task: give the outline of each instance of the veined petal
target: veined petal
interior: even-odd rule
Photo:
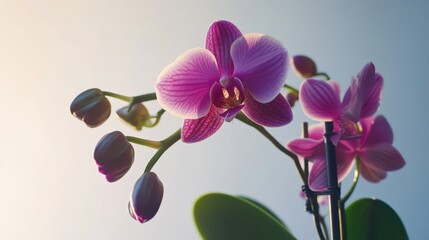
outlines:
[[[325,153],[325,148],[324,144],[323,139],[315,140],[317,139],[303,138],[299,138],[301,139],[296,139],[291,141],[287,144],[287,148],[296,154],[303,157],[308,158],[313,160],[314,159],[324,157]]]
[[[350,104],[351,96],[351,88],[349,87],[346,91],[344,97],[343,95],[342,106],[343,109],[347,109],[349,104]]]
[[[205,116],[208,112],[211,105],[210,94],[210,90],[214,82],[219,80],[220,76],[217,68],[216,61],[212,53],[205,49],[196,49],[189,50],[177,58],[175,62],[166,67],[159,76],[156,87],[156,92],[158,101],[163,108],[167,111],[182,118],[193,119],[199,118]]]
[[[279,41],[269,36],[255,33],[247,34],[233,42],[231,49],[231,54],[234,64],[234,76],[239,78],[242,82],[244,86],[258,102],[265,103],[272,101],[279,93],[284,83],[287,70],[288,59],[286,50]]]
[[[359,123],[361,127],[361,131],[360,146],[365,146],[365,144],[366,142],[372,127],[374,122],[375,117],[373,116],[371,117],[370,117],[363,119],[360,120]]]
[[[387,120],[384,116],[380,115],[375,118],[368,118],[361,121],[362,126],[363,130],[363,134],[362,145],[367,147],[383,142],[393,144],[393,132]]]
[[[242,36],[240,30],[233,24],[225,20],[221,20],[213,23],[209,28],[206,37],[206,42],[205,46],[209,51],[213,53],[215,57],[218,64],[219,70],[221,76],[231,76],[234,68],[230,53],[231,46],[234,41]]]
[[[338,99],[340,99],[341,87],[337,81],[331,80],[329,81],[323,81],[326,83],[331,86],[334,90]]]
[[[258,124],[263,126],[272,127],[276,127],[283,126],[291,122],[293,117],[291,109],[285,97],[280,94],[270,102],[268,103],[261,103],[255,100],[249,93],[245,92],[245,98],[244,107],[242,110],[243,113],[253,121]]]
[[[362,107],[360,114],[360,118],[367,118],[371,116],[377,111],[380,104],[382,92],[383,82],[383,78],[380,74],[376,73],[375,72],[374,86],[368,91],[370,91],[365,101],[363,102]],[[351,88],[348,88],[345,95],[344,96],[342,104],[343,105],[343,109],[347,109],[349,104],[350,104],[351,98]]]
[[[318,191],[327,190],[327,176],[325,158],[321,158],[314,161],[310,172],[308,181],[309,183],[310,188],[314,191]]]
[[[324,127],[323,123],[318,123],[320,124],[315,124],[309,127],[308,132],[309,138],[314,139],[322,140],[323,142],[324,132]]]
[[[368,165],[369,167],[378,171],[392,171],[397,170],[401,168],[406,164],[402,156],[397,149],[393,147],[390,143],[384,142],[365,148],[361,150],[359,155],[361,158],[362,164]]]
[[[337,119],[340,115],[342,110],[340,100],[337,91],[338,87],[333,87],[332,83],[333,84],[338,84],[332,80],[330,80],[331,84],[329,84],[325,81],[321,80],[309,79],[302,82],[299,92],[299,97],[304,113],[309,117],[315,120],[322,121],[331,121]]]
[[[309,177],[309,184],[311,189],[319,191],[320,190],[327,190],[327,177],[325,157],[314,161]],[[338,182],[341,182],[349,173],[353,166],[353,162],[354,154],[340,144],[339,144],[337,148],[336,157],[337,162],[337,166]]]
[[[362,164],[361,167],[361,173],[362,177],[369,181],[369,182],[376,183],[380,181],[385,178],[386,178],[387,174],[387,172],[385,171],[379,171],[375,170],[364,164]]]
[[[201,141],[209,137],[215,133],[223,125],[224,119],[218,116],[219,109],[212,105],[208,114],[202,118],[196,119],[185,119],[182,129],[182,141],[186,143],[190,143],[197,142]]]
[[[360,118],[366,118],[372,116],[378,109],[380,104],[382,92],[383,84],[383,78],[380,74],[376,73],[375,76],[374,83],[362,107],[362,112],[361,110]]]
[[[346,107],[344,111],[348,118],[355,122],[359,121],[364,104],[370,99],[369,103],[373,104],[374,101],[370,98],[376,98],[377,94],[380,98],[381,90],[381,86],[378,85],[380,84],[376,84],[375,75],[375,66],[371,63],[367,63],[364,67],[358,75],[358,76],[353,78],[350,88],[350,93],[349,98],[346,93],[345,101],[349,99],[349,102]],[[368,111],[373,111],[369,116],[375,112],[374,109],[377,110],[379,101],[378,101],[376,106],[368,106]],[[374,91],[373,97],[370,95]],[[378,90],[379,94],[376,93]],[[368,115],[369,112],[365,113]]]

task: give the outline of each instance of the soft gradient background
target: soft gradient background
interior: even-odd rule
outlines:
[[[200,239],[191,219],[194,199],[207,192],[218,191],[249,196],[266,204],[284,220],[298,239],[317,239],[311,216],[304,211],[304,203],[298,196],[301,184],[292,162],[252,129],[237,121],[227,124],[215,135],[206,141],[194,145],[177,144],[168,151],[154,168],[165,185],[165,196],[157,217],[142,226],[128,216],[127,205],[130,191],[154,150],[136,147],[136,161],[130,172],[117,183],[109,184],[97,171],[92,155],[96,142],[106,133],[119,129],[129,135],[161,140],[181,126],[182,120],[166,114],[158,128],[136,132],[123,125],[113,114],[107,123],[96,129],[89,129],[70,115],[69,104],[78,93],[93,86],[128,95],[135,95],[152,92],[158,73],[186,49],[204,46],[205,30],[216,19],[227,19],[233,22],[244,32],[262,32],[273,36],[281,41],[291,54],[308,54],[316,60],[320,70],[327,72],[345,87],[366,62],[373,61],[386,80],[380,112],[388,118],[395,133],[395,144],[408,163],[401,171],[389,173],[387,179],[376,185],[361,181],[352,198],[376,197],[384,200],[394,208],[403,220],[411,239],[429,239],[428,226],[427,187],[429,162],[427,158],[428,115],[429,19],[429,4],[425,1],[362,1],[357,2],[333,1],[232,1],[228,0],[206,1],[197,0],[177,1],[154,0],[138,1],[77,0],[73,1],[41,0],[0,0],[0,7],[0,158],[0,239]],[[295,121],[288,126],[270,131],[283,143],[300,135],[300,123],[306,119],[297,105],[294,109]],[[287,82],[298,87],[300,81],[290,70]],[[124,102],[112,100],[114,109],[124,106]],[[148,104],[152,111],[158,111],[158,105]]]

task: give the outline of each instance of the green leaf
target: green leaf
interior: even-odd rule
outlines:
[[[268,214],[270,215],[282,224],[288,229],[286,225],[284,223],[277,215],[264,205],[261,203],[255,200],[245,196],[236,196],[238,197],[245,200],[249,201],[259,207],[263,210]]]
[[[369,240],[374,239],[380,239],[399,240],[408,239],[407,233],[401,220],[394,210],[388,205],[382,201],[377,199],[371,199],[367,198],[365,199],[361,199],[354,202],[346,208],[347,234],[349,240],[358,240],[365,239]]]
[[[269,213],[252,201],[242,198],[220,193],[209,193],[199,198],[194,205],[194,218],[198,229],[203,239],[212,240],[234,240],[247,239],[245,240],[273,239],[284,240],[295,239],[291,233],[287,230],[285,226]]]

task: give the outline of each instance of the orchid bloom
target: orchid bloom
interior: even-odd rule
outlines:
[[[340,140],[336,148],[338,180],[341,182],[350,171],[353,165],[353,161],[356,157],[360,160],[361,172],[362,177],[371,182],[378,182],[386,177],[388,171],[392,171],[400,169],[405,165],[405,161],[397,149],[392,146],[393,140],[393,133],[391,128],[385,117],[380,115],[376,117],[371,117],[364,119],[359,122],[362,128],[362,134],[360,138],[351,141],[345,140]],[[309,178],[309,185],[314,190],[324,190],[327,186],[327,180],[325,154],[323,136],[323,125],[315,125],[309,128],[309,138],[295,139],[288,143],[287,147],[292,151],[298,155],[313,160],[313,164]]]
[[[185,119],[182,130],[182,142],[196,142],[206,139],[217,131],[225,121],[230,121],[241,111],[248,117],[256,123],[265,126],[273,127],[288,124],[292,119],[292,113],[289,105],[284,97],[279,93],[284,83],[287,67],[287,53],[280,42],[269,36],[257,33],[243,35],[235,25],[226,21],[217,21],[210,26],[206,38],[206,49],[196,48],[186,51],[162,71],[158,78],[156,89],[157,98],[161,106],[167,111]]]
[[[299,96],[304,113],[313,120],[322,121],[333,121],[336,127],[340,132],[331,139],[336,146],[340,138],[354,138],[358,136],[357,122],[361,119],[372,116],[377,110],[380,104],[383,79],[381,75],[375,72],[375,66],[371,63],[367,63],[357,76],[352,79],[351,85],[345,94],[342,103],[340,100],[340,87],[338,83],[332,80],[328,81],[309,79],[303,82],[300,87]]]

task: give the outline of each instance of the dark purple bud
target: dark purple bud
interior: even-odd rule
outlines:
[[[116,131],[111,133],[107,134],[98,142],[94,152],[94,158],[98,166],[99,172],[105,175],[107,182],[113,182],[118,180],[128,172],[132,165],[134,160],[134,150],[131,144],[127,140],[123,133]]]
[[[299,97],[297,93],[292,92],[288,92],[285,97],[286,97],[287,100],[290,106],[293,107],[295,103],[298,99]]]
[[[292,59],[291,63],[295,70],[301,77],[306,79],[309,78],[313,77],[317,72],[317,67],[314,61],[310,58],[306,56],[301,55],[297,55],[292,58]]]
[[[163,195],[163,185],[156,174],[152,172],[148,172],[143,174],[137,181],[131,194],[130,201],[128,206],[130,215],[135,219],[141,223],[148,221],[154,217],[158,210],[162,201]]]
[[[149,117],[149,113],[147,109],[143,104],[139,103],[133,105],[129,111],[128,110],[128,106],[122,108],[116,111],[117,115],[126,122],[132,126],[137,130],[141,130],[143,125],[151,125],[151,120]]]
[[[70,109],[71,113],[80,120],[82,120],[87,126],[92,128],[96,127],[100,125],[106,121],[110,115],[111,111],[111,105],[100,89],[95,88],[89,89],[83,92],[76,97],[71,104]]]

